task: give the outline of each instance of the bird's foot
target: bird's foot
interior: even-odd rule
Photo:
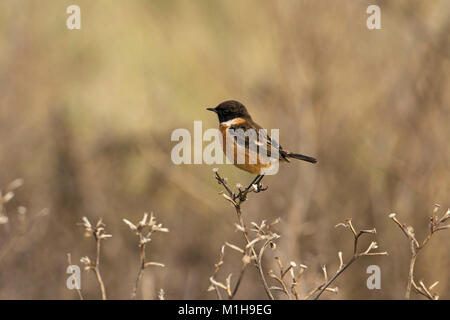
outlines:
[[[268,186],[263,186],[263,185],[260,178],[254,183],[252,182],[248,187],[243,190],[240,188],[238,188],[239,192],[236,194],[235,195],[235,199],[239,199],[240,201],[244,201],[247,199],[247,195],[252,192],[257,193],[259,193],[267,190],[268,188]]]

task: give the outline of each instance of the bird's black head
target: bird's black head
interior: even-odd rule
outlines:
[[[216,108],[207,108],[207,110],[212,111],[217,113],[220,123],[225,122],[237,118],[251,119],[251,118],[245,106],[239,102],[234,100],[231,100],[220,103]]]

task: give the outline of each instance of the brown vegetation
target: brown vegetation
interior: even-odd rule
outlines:
[[[305,298],[312,290],[330,281],[341,263],[335,253],[342,251],[342,262],[349,262],[355,251],[347,245],[355,239],[350,232],[333,232],[335,225],[351,216],[356,226],[376,228],[379,247],[389,252],[388,257],[366,256],[357,260],[327,290],[339,285],[339,294],[321,294],[321,299],[403,299],[409,285],[412,298],[450,298],[449,249],[450,232],[437,233],[422,246],[430,231],[427,216],[435,202],[448,209],[450,184],[449,112],[450,98],[450,65],[449,61],[450,1],[377,1],[382,11],[382,30],[368,30],[365,26],[369,1],[320,1],[298,0],[274,1],[120,1],[78,1],[82,11],[82,29],[78,31],[65,28],[67,2],[9,0],[0,2],[0,71],[0,183],[4,203],[9,182],[21,176],[26,183],[8,200],[0,217],[0,235],[0,299],[78,299],[78,293],[66,289],[67,252],[76,265],[83,256],[96,257],[97,248],[76,226],[85,215],[93,223],[102,217],[113,237],[101,242],[101,276],[108,299],[129,299],[135,287],[137,298],[156,299],[162,287],[167,299],[216,299],[216,290],[207,292],[219,248],[226,242],[245,251],[245,255],[226,245],[224,262],[213,279],[227,286],[226,275],[233,274],[229,284],[232,298],[268,298],[254,259],[244,267],[243,257],[254,254],[240,231],[235,233],[236,211],[219,200],[216,193],[224,188],[210,178],[211,165],[174,165],[170,160],[170,134],[176,128],[192,129],[194,120],[203,120],[203,130],[217,126],[217,120],[203,109],[230,98],[243,102],[260,125],[280,129],[280,143],[296,152],[314,155],[319,161],[315,167],[295,162],[282,167],[277,175],[264,178],[268,191],[248,195],[254,199],[242,203],[243,218],[252,238],[262,236],[249,228],[279,235],[276,252],[266,248],[260,264],[273,298]],[[142,269],[142,250],[122,218],[138,222],[147,208],[153,210],[171,233],[151,238],[150,260],[164,262],[165,268]],[[82,296],[89,299],[101,297],[95,272],[82,272]],[[253,177],[231,166],[219,166],[221,176],[228,177],[228,185],[247,184]],[[413,225],[418,246],[407,249],[411,242],[386,215],[397,211],[399,221]],[[372,263],[381,267],[381,290],[366,289],[367,268]],[[358,239],[361,252],[371,245],[370,233]],[[411,274],[411,257],[418,253],[417,261]],[[253,247],[257,254],[268,238]],[[265,229],[279,217],[280,222],[269,231]],[[230,293],[219,288],[223,299]],[[326,280],[321,266],[327,264]],[[243,271],[237,292],[235,287]],[[428,285],[438,280],[439,286]]]

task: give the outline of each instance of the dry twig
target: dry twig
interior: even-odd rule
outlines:
[[[435,300],[440,299],[438,295],[431,292],[438,283],[438,282],[433,283],[431,286],[427,287],[422,280],[417,284],[414,278],[414,269],[416,260],[419,252],[426,246],[433,235],[438,231],[450,229],[450,224],[444,224],[450,220],[450,209],[439,218],[437,215],[440,207],[439,205],[435,205],[434,209],[430,218],[429,233],[421,243],[416,239],[414,228],[400,222],[396,217],[396,213],[391,213],[389,216],[400,228],[408,239],[410,243],[411,258],[409,270],[407,287],[405,295],[405,299],[410,299],[412,287],[417,293],[426,297],[431,300]]]
[[[268,189],[264,188],[261,183],[262,176],[254,180],[248,187],[243,190],[241,185],[237,185],[238,192],[235,193],[228,187],[226,178],[222,178],[218,173],[218,169],[214,169],[216,181],[224,187],[225,191],[222,196],[233,205],[237,216],[238,222],[236,225],[237,229],[242,233],[246,242],[245,251],[244,249],[240,249],[244,254],[243,261],[253,261],[255,266],[259,273],[265,291],[270,300],[274,300],[274,297],[269,287],[262,268],[262,259],[264,251],[268,245],[275,246],[273,241],[279,238],[279,235],[272,233],[264,221],[260,226],[254,224],[254,227],[259,227],[256,229],[251,229],[256,232],[256,239],[250,239],[248,229],[243,219],[241,209],[241,204],[246,201],[249,193],[259,193]],[[246,267],[244,262],[235,290],[231,291],[230,285],[225,285],[215,280],[214,275],[210,279],[212,285],[210,288],[215,288],[219,299],[221,298],[220,293],[218,289],[219,287],[227,291],[228,296],[231,300],[236,293]],[[254,246],[261,241],[265,241],[257,254],[257,252]],[[231,283],[231,275],[229,275],[227,279],[227,283]],[[223,261],[223,256],[221,256],[221,260],[219,262]],[[218,270],[216,266],[216,274]]]
[[[248,228],[243,219],[241,209],[241,204],[246,200],[249,193],[254,192],[260,192],[268,189],[261,186],[261,178],[255,179],[255,183],[250,184],[247,188],[243,189],[240,185],[237,186],[238,192],[234,193],[228,186],[226,178],[222,178],[218,173],[218,169],[214,169],[216,181],[224,187],[225,192],[222,192],[223,197],[232,204],[235,210],[238,220],[236,227],[238,231],[242,232],[245,239],[246,245],[243,249],[237,246],[226,243],[222,248],[219,261],[215,266],[215,271],[213,275],[210,279],[211,284],[209,291],[215,290],[218,298],[222,299],[220,288],[226,291],[229,299],[233,298],[241,281],[246,265],[244,262],[240,276],[234,289],[235,290],[231,290],[231,273],[226,279],[225,283],[219,282],[216,278],[218,272],[223,262],[225,246],[227,246],[241,253],[248,263],[253,260],[255,266],[258,271],[266,293],[269,298],[275,300],[272,291],[277,291],[281,292],[289,299],[299,299],[299,295],[297,289],[298,284],[307,266],[301,264],[298,267],[295,262],[291,261],[287,267],[284,267],[280,258],[275,257],[280,271],[276,274],[272,269],[268,273],[269,277],[276,281],[277,285],[269,287],[268,283],[263,272],[262,261],[265,249],[269,246],[276,248],[275,242],[280,236],[271,230],[272,226],[280,221],[278,219],[268,225],[264,219],[259,225],[251,221],[252,228]],[[387,255],[387,252],[373,252],[373,250],[378,248],[376,242],[372,242],[365,251],[358,251],[358,240],[364,234],[376,234],[376,229],[356,231],[350,218],[345,223],[341,223],[336,226],[344,226],[350,229],[354,237],[353,250],[353,256],[344,264],[341,251],[338,254],[340,262],[339,268],[333,276],[329,279],[325,265],[323,266],[324,282],[308,294],[305,299],[313,298],[318,299],[324,291],[338,293],[338,288],[329,287],[349,266],[359,258],[364,256]],[[252,239],[249,234],[249,230],[254,232],[257,236]],[[254,247],[260,242],[259,250]],[[288,274],[290,275],[290,280],[286,279]]]
[[[147,267],[153,266],[164,267],[162,263],[146,261],[146,245],[151,241],[151,237],[154,232],[170,232],[167,228],[162,227],[162,224],[158,224],[152,212],[149,217],[148,213],[145,213],[142,220],[136,225],[135,225],[126,219],[122,220],[129,226],[132,231],[134,231],[139,238],[140,256],[140,265],[132,294],[132,299],[136,299],[138,287],[144,271]],[[160,298],[164,296],[164,291],[160,292]]]
[[[32,229],[42,217],[47,216],[49,212],[48,209],[43,209],[36,214],[29,216],[27,207],[19,206],[17,210],[19,224],[18,231],[13,234],[7,241],[3,241],[0,251],[0,261],[1,263],[7,254],[12,251],[22,238],[29,236],[30,232]],[[11,227],[9,224],[10,220],[6,208],[6,204],[12,200],[15,196],[16,191],[15,190],[22,186],[24,182],[23,179],[19,178],[8,184],[6,188],[0,191],[0,226],[4,225],[7,231],[11,231]]]
[[[96,242],[96,257],[95,262],[91,261],[87,255],[79,260],[85,265],[85,270],[93,270],[97,278],[100,287],[102,299],[107,300],[105,287],[99,270],[100,258],[101,240],[106,239],[112,237],[111,235],[105,233],[105,223],[104,225],[101,218],[95,226],[91,224],[87,218],[83,217],[82,219],[83,223],[81,224],[85,227],[86,236],[93,236]]]
[[[305,299],[308,299],[317,293],[314,299],[317,300],[325,290],[337,292],[337,288],[332,289],[328,288],[339,276],[344,271],[354,262],[359,258],[363,256],[372,256],[387,255],[387,252],[372,252],[373,249],[377,249],[378,247],[376,242],[371,242],[367,249],[358,253],[358,241],[360,237],[364,234],[377,234],[375,229],[356,231],[352,223],[351,219],[347,219],[344,223],[340,223],[335,227],[342,226],[350,229],[354,237],[354,243],[353,254],[349,261],[343,264],[342,255],[340,251],[338,255],[340,260],[340,264],[339,268],[335,274],[329,281],[325,265],[323,268],[325,282],[324,283],[312,291]]]
[[[285,294],[289,300],[293,299],[299,300],[299,295],[297,291],[297,286],[304,272],[307,268],[307,266],[302,264],[298,265],[293,261],[290,262],[288,267],[284,268],[282,261],[279,257],[274,257],[277,263],[279,268],[279,273],[278,275],[273,272],[273,270],[269,270],[269,276],[276,281],[277,281],[280,286],[272,286],[270,290],[277,290]],[[285,277],[289,274],[291,276],[290,285]]]

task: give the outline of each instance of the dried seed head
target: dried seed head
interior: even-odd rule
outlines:
[[[249,256],[245,254],[242,259],[242,263],[245,265],[249,264],[251,261],[251,260],[250,256]]]
[[[161,288],[158,295],[158,299],[161,300],[165,300],[165,291]]]
[[[290,268],[290,274],[293,279],[295,279],[295,275],[294,268]]]
[[[113,236],[109,234],[101,234],[100,236],[99,234],[99,239],[105,239],[110,238]]]
[[[148,213],[144,213],[143,219],[139,222],[139,225],[143,226],[147,225],[148,217]]]
[[[225,242],[225,245],[236,251],[241,252],[239,253],[244,253],[244,250],[235,245],[231,244],[227,242]]]
[[[429,288],[429,290],[431,290],[436,287],[439,283],[439,281],[436,281],[436,282],[432,284]]]
[[[246,232],[245,231],[245,229],[240,225],[236,223],[235,222],[236,231]]]
[[[131,230],[136,231],[137,229],[137,227],[132,223],[128,220],[127,219],[123,219],[123,222],[129,226]]]
[[[93,231],[92,226],[88,219],[86,218],[88,217],[82,217],[83,226],[84,226],[87,231]]]
[[[334,287],[336,288],[328,288],[326,289],[327,291],[332,292],[337,294],[338,292],[338,287]]]
[[[0,214],[0,225],[5,224],[7,224],[9,220],[7,216],[5,214],[1,213]]]
[[[13,181],[7,186],[5,190],[8,191],[12,191],[20,187],[24,184],[24,180],[21,178],[19,178]]]
[[[3,203],[7,203],[8,202],[14,197],[14,193],[10,191],[11,192],[7,192],[3,197]]]
[[[155,262],[147,262],[144,264],[144,268],[151,266],[164,267],[165,267],[165,265],[161,263]]]
[[[342,251],[339,251],[338,254],[339,259],[340,263],[339,269],[341,269],[343,265],[343,256]]]
[[[347,228],[349,226],[345,223],[339,223],[335,225],[335,228],[339,227],[343,227]]]
[[[169,229],[168,228],[164,228],[163,229],[162,224],[157,224],[159,225],[155,225],[153,228],[154,231],[165,232],[169,232]]]
[[[441,206],[438,204],[434,204],[434,206],[433,213],[437,213],[438,211]]]
[[[416,235],[415,234],[415,231],[413,227],[411,226],[407,226],[406,229],[407,233],[412,236]]]
[[[86,265],[86,266],[90,266],[91,265],[91,261],[88,256],[84,256],[86,257],[82,257],[80,260],[80,262]]]

